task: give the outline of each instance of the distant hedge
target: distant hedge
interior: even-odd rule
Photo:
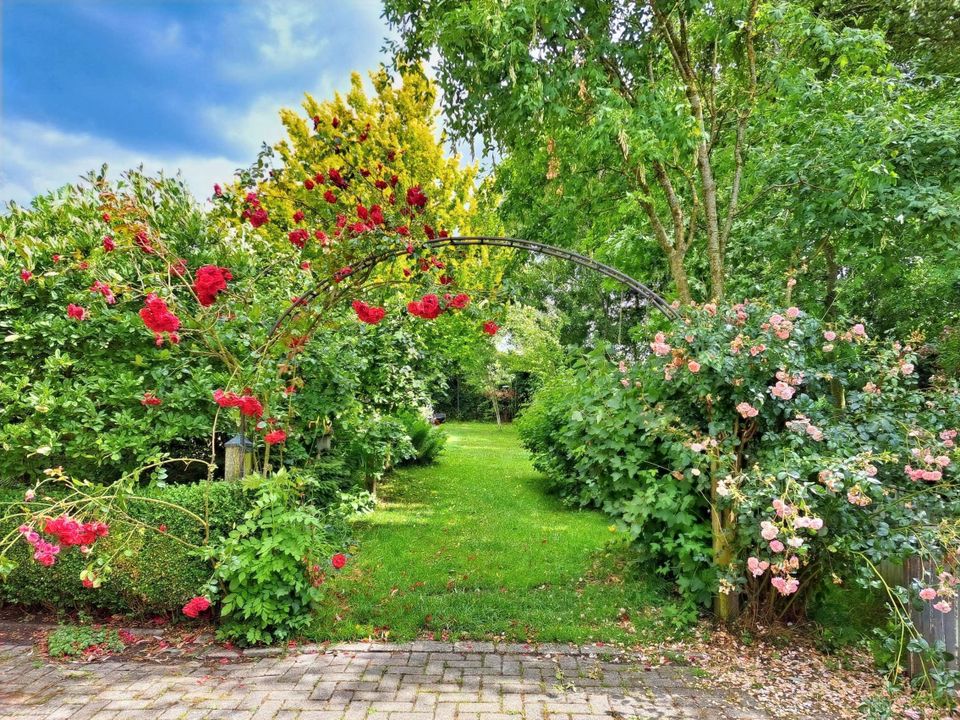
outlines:
[[[118,553],[112,563],[113,571],[99,589],[84,588],[79,576],[86,563],[84,558],[74,547],[60,554],[55,565],[49,568],[42,567],[32,559],[30,546],[23,542],[17,543],[10,557],[19,564],[5,581],[0,581],[0,602],[67,610],[84,608],[144,615],[176,611],[189,599],[198,593],[211,575],[211,566],[189,548],[173,539],[180,538],[197,545],[203,542],[203,529],[196,521],[172,508],[145,502],[135,502],[129,513],[145,525],[155,529],[165,525],[165,533],[150,529],[135,533],[127,548],[117,547],[118,537],[128,533],[116,532],[98,542],[98,550]],[[242,517],[249,505],[243,489],[237,483],[215,482],[208,484],[178,485],[146,490],[143,494],[184,508],[203,518],[205,505],[209,507],[210,537],[225,535]],[[0,489],[0,517],[14,503],[23,502],[23,490]],[[0,521],[0,537],[16,531],[17,523]]]

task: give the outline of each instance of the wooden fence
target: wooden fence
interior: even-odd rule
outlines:
[[[960,613],[957,602],[951,602],[952,608],[949,613],[942,613],[932,607],[933,603],[924,603],[921,611],[911,611],[911,618],[916,628],[931,646],[938,642],[943,642],[947,651],[955,657],[947,666],[953,669],[960,668],[957,658],[960,645],[960,623],[957,618]],[[879,569],[887,584],[909,586],[913,578],[923,578],[925,569],[936,577],[936,571],[930,563],[925,566],[919,557],[910,557],[901,563],[885,562],[880,565]],[[908,673],[912,676],[923,672],[919,657],[911,653],[908,660]]]

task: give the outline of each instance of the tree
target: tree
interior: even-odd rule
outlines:
[[[683,303],[692,300],[688,253],[695,249],[708,264],[708,297],[723,295],[725,247],[737,215],[749,123],[758,95],[756,54],[759,40],[758,0],[730,0],[703,6],[692,3],[670,4],[662,0],[634,3],[615,2],[525,1],[506,4],[390,1],[386,3],[386,16],[403,39],[395,44],[402,61],[426,59],[434,48],[439,52],[438,74],[454,134],[469,138],[479,134],[513,158],[517,172],[539,173],[546,182],[529,177],[532,196],[568,197],[592,221],[598,212],[626,213],[636,226],[644,218],[642,236],[634,239],[642,248],[652,236],[666,262],[678,296]],[[581,228],[570,222],[572,234]]]

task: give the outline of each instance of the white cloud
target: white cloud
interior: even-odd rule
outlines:
[[[76,181],[91,170],[98,170],[104,162],[109,165],[111,177],[116,177],[123,171],[143,164],[147,171],[153,173],[163,170],[169,176],[179,171],[195,196],[201,199],[209,196],[214,183],[228,181],[234,170],[248,162],[221,156],[206,156],[184,153],[167,156],[139,151],[133,148],[125,147],[112,140],[87,134],[66,132],[52,125],[22,120],[6,120],[0,136],[0,205],[11,199],[24,204],[36,195]]]

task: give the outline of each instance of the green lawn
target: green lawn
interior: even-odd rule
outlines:
[[[382,638],[405,640],[416,638],[501,638],[522,641],[635,642],[664,636],[663,610],[673,607],[673,600],[659,581],[632,577],[608,521],[600,513],[567,509],[544,491],[542,478],[534,471],[512,428],[485,424],[446,424],[449,441],[438,465],[399,471],[381,486],[379,508],[357,524],[358,550],[347,569],[327,585],[327,595],[316,632],[317,639]]]

